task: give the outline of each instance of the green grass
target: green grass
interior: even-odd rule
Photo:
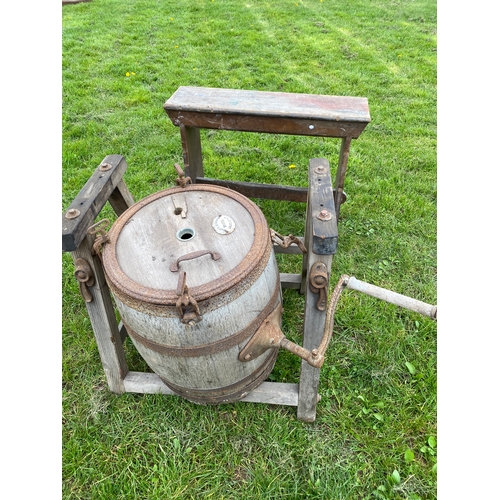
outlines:
[[[96,0],[63,8],[62,210],[66,209],[106,154],[123,154],[129,166],[124,179],[136,200],[175,184],[174,162],[183,163],[179,131],[169,120],[161,105],[182,85],[368,97],[372,122],[352,145],[346,181],[347,202],[342,206],[339,223],[339,243],[332,269],[332,286],[343,273],[430,303],[436,303],[436,3],[429,0],[358,1],[296,0],[278,2],[205,0]],[[109,393],[90,323],[73,274],[72,257],[63,253],[62,407],[63,411],[62,492],[64,499],[281,499],[436,498],[436,328],[433,321],[356,292],[344,291],[337,309],[334,334],[321,375],[317,419],[312,425],[298,422],[295,408],[243,403],[200,407],[176,397]],[[202,141],[206,176],[306,187],[308,159],[326,156],[335,170],[339,148],[338,140],[203,130]],[[257,200],[272,228],[283,234],[301,234],[304,229],[304,205]],[[286,290],[283,329],[289,338],[300,343],[304,299],[294,291]],[[298,382],[300,361],[288,352],[281,352],[270,380]],[[148,369],[129,341],[125,342],[129,367],[140,372]],[[300,258],[278,255],[281,272],[300,272]],[[106,206],[102,216],[114,217]]]

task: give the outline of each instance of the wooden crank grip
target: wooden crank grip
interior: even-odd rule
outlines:
[[[170,267],[171,272],[179,272],[179,265],[181,261],[191,260],[202,256],[210,254],[215,261],[220,259],[222,257],[217,252],[213,252],[208,250],[202,250],[194,252],[182,256],[177,259],[175,263],[171,264]]]

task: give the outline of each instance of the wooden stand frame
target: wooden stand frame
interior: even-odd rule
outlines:
[[[186,173],[196,182],[224,185],[251,197],[255,197],[306,202],[306,232],[302,240],[307,250],[303,257],[303,269],[301,274],[280,274],[282,288],[294,288],[305,295],[303,346],[311,351],[321,343],[325,322],[325,312],[317,309],[318,294],[312,292],[308,285],[311,266],[318,262],[324,263],[330,275],[332,260],[337,244],[337,218],[343,195],[343,188],[351,139],[358,136],[370,120],[366,99],[260,92],[238,91],[222,89],[201,89],[201,93],[196,97],[199,88],[181,87],[164,106],[175,125],[180,127]],[[120,155],[107,155],[62,217],[62,252],[71,252],[75,265],[78,259],[83,259],[89,264],[94,276],[94,285],[87,287],[91,299],[86,305],[109,388],[112,392],[157,393],[175,395],[156,374],[128,371],[123,345],[127,333],[122,324],[117,323],[110,292],[105,279],[100,259],[91,253],[94,237],[86,233],[108,201],[118,216],[135,202],[123,180],[123,175],[127,168],[126,160]],[[211,128],[305,135],[323,135],[343,138],[335,184],[333,189],[328,159],[310,159],[308,188],[222,181],[203,177],[203,169],[199,128]],[[319,400],[318,387],[320,370],[302,361],[299,384],[264,382],[240,401],[296,406],[298,420],[313,422],[316,417],[316,406]],[[313,97],[321,97],[321,105],[331,108],[326,117],[311,104]],[[295,245],[285,248],[275,244],[276,253],[302,253]],[[220,102],[232,95],[231,105],[224,109]],[[235,113],[235,101],[244,105]],[[345,109],[346,99],[351,106],[351,112]],[[277,114],[275,108],[287,110]],[[212,115],[199,105],[213,111]],[[254,101],[259,105],[249,106]]]

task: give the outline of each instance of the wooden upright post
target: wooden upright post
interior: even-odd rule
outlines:
[[[322,341],[325,325],[326,309],[319,304],[320,298],[319,294],[312,291],[310,284],[310,276],[313,265],[323,263],[326,267],[328,278],[325,292],[327,292],[333,256],[336,251],[338,237],[337,224],[329,163],[326,159],[310,159],[309,168],[309,188],[306,212],[306,230],[304,243],[307,249],[303,259],[303,269],[301,290],[305,295],[304,329],[303,336],[303,347],[309,350],[317,348]],[[309,365],[306,361],[301,361],[301,368],[297,414],[299,420],[310,422],[314,421],[316,417],[316,407],[318,400],[318,389],[320,370]]]
[[[195,183],[198,177],[203,177],[203,165],[200,134],[200,129],[181,124],[180,127],[181,140],[183,152],[183,158],[186,176],[190,176],[193,183]]]
[[[99,353],[110,391],[117,393],[125,393],[125,387],[123,381],[128,371],[121,337],[115,315],[108,286],[105,279],[99,257],[92,255],[92,241],[88,235],[80,244],[76,250],[72,252],[72,257],[76,265],[77,259],[83,259],[91,266],[95,281],[95,285],[87,288],[93,300],[86,302],[87,310],[94,333]]]
[[[110,293],[99,257],[92,252],[93,238],[87,234],[87,230],[93,223],[106,203],[109,202],[118,216],[134,203],[132,196],[123,180],[123,175],[128,167],[122,155],[108,155],[103,160],[62,217],[62,250],[71,253],[76,269],[81,261],[88,267],[86,273],[92,275],[85,285],[86,306],[95,337],[99,353],[109,388],[114,393],[125,393],[124,379],[128,372],[123,346],[123,340],[119,330]]]

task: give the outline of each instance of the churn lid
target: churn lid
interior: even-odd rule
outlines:
[[[186,283],[192,295],[198,300],[204,300],[224,292],[257,274],[256,269],[265,265],[272,245],[266,220],[260,209],[248,198],[232,190],[219,186],[192,184],[185,187],[175,187],[150,195],[132,206],[119,217],[109,232],[109,242],[103,248],[103,265],[108,281],[115,292],[137,300],[160,305],[174,305],[178,299],[178,291],[183,270],[186,274]]]

